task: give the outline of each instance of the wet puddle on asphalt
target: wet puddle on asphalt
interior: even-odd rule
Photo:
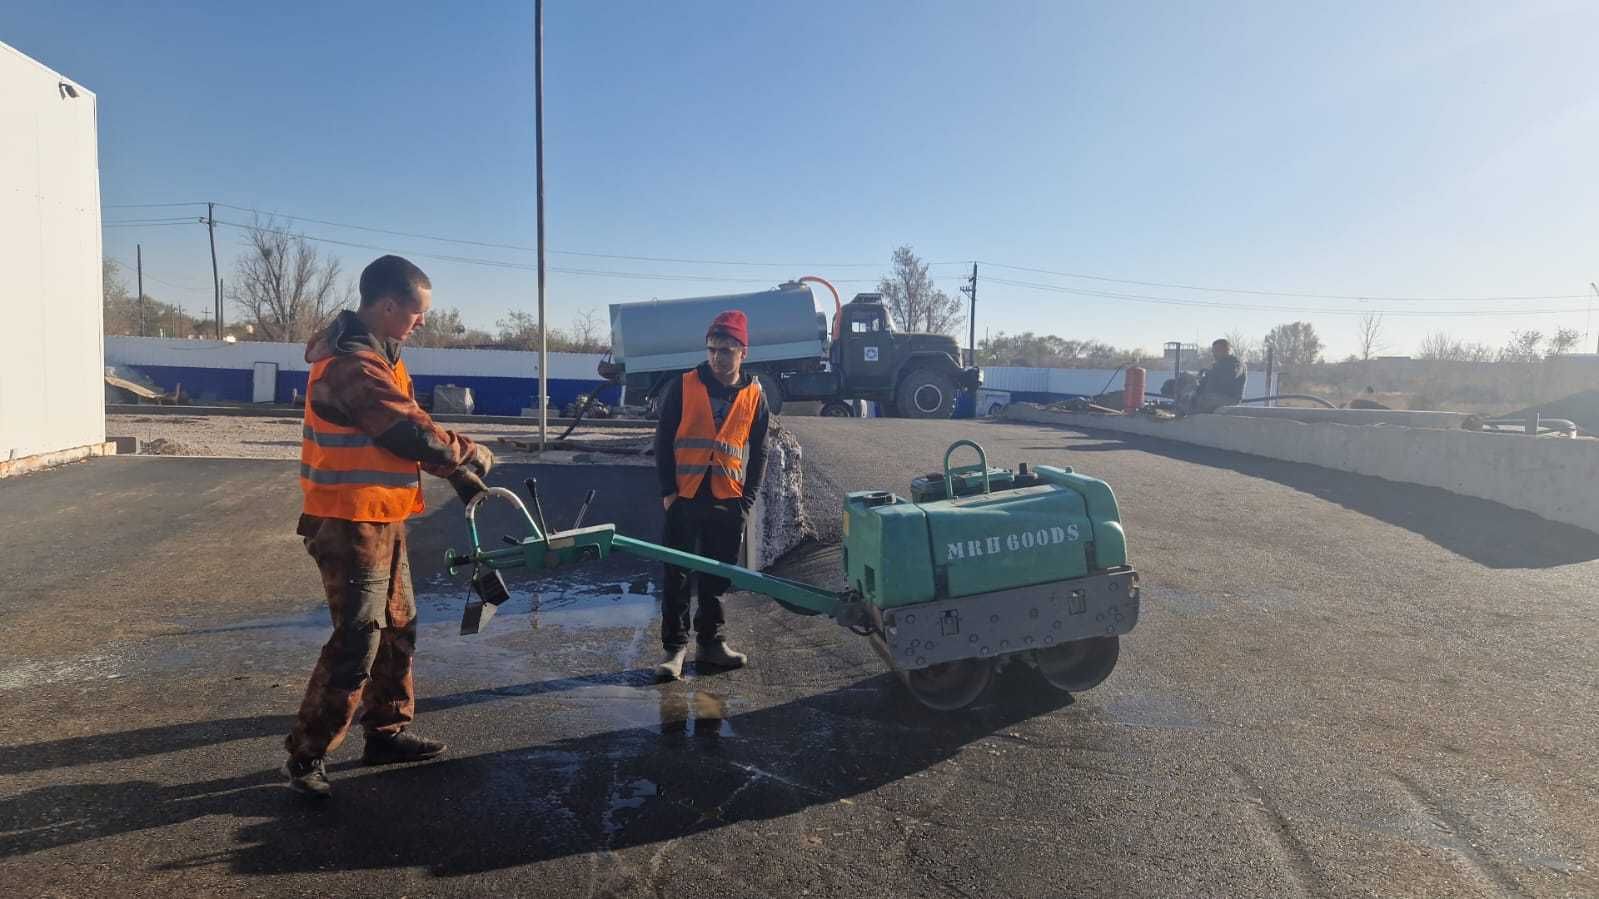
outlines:
[[[552,695],[555,714],[582,719],[584,726],[614,725],[654,732],[664,737],[722,738],[735,736],[724,695],[698,686],[701,674],[691,659],[681,683],[656,686],[650,669],[656,660],[659,580],[655,566],[610,566],[535,578],[506,577],[511,596],[477,635],[459,634],[460,613],[471,592],[465,582],[443,576],[416,583],[419,626],[418,665],[487,685],[482,690],[509,698]],[[295,616],[218,624],[189,620],[156,640],[191,663],[198,658],[231,659],[234,667],[251,668],[261,659],[303,658],[307,670],[331,630],[327,608],[314,606]]]

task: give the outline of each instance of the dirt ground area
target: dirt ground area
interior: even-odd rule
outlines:
[[[107,437],[133,436],[140,440],[142,454],[264,459],[299,459],[303,421],[297,417],[204,416],[112,414],[106,418]],[[521,450],[507,440],[536,443],[538,436],[537,424],[470,423],[445,425],[489,446],[504,461],[584,462],[602,460],[612,463],[653,464],[653,457],[645,454],[653,435],[652,428],[578,428],[567,442],[542,454]],[[552,441],[564,431],[564,427],[548,431]]]

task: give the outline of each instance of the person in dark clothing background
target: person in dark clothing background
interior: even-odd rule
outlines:
[[[1247,369],[1243,362],[1232,354],[1230,343],[1227,339],[1216,339],[1212,345],[1214,364],[1203,375],[1186,411],[1195,413],[1212,412],[1223,406],[1236,404],[1242,400],[1247,379]]]
[[[665,519],[664,544],[728,563],[736,562],[749,512],[764,474],[769,413],[759,382],[741,369],[749,342],[747,317],[734,309],[717,315],[706,334],[708,360],[673,381],[662,395],[655,439],[655,453]],[[722,632],[725,619],[721,599],[730,582],[668,564],[664,574],[661,635],[666,657],[655,669],[658,680],[681,678],[691,622],[698,644],[697,662],[717,667],[736,668],[747,663],[747,656],[728,647]],[[690,587],[697,578],[698,611],[690,618]]]

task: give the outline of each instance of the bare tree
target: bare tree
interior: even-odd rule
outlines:
[[[1457,362],[1486,362],[1495,360],[1496,354],[1492,347],[1479,343],[1467,343],[1454,338],[1448,332],[1438,331],[1428,335],[1423,341],[1416,356],[1423,360]]]
[[[948,333],[964,321],[963,304],[959,296],[952,297],[934,286],[928,272],[928,267],[909,246],[900,246],[893,253],[893,274],[880,280],[879,291],[894,322],[900,329],[910,332]]]
[[[1555,335],[1549,338],[1549,345],[1548,356],[1552,358],[1566,354],[1581,341],[1581,333],[1575,329],[1557,328]]]
[[[105,335],[126,335],[137,334],[138,317],[137,300],[131,296],[119,262],[105,257],[102,261],[103,326]]]
[[[592,353],[609,351],[610,347],[608,328],[599,318],[599,309],[587,309],[579,312],[574,318],[570,334],[574,352]]]
[[[264,341],[304,341],[341,309],[353,305],[354,291],[340,278],[341,266],[338,258],[324,258],[304,237],[279,226],[273,219],[256,220],[247,234],[247,248],[236,261],[236,276],[230,280],[229,298]]]
[[[495,339],[489,333],[466,325],[459,309],[453,307],[447,310],[431,309],[423,322],[408,338],[410,344],[421,347],[466,348],[481,346],[493,343]]]
[[[1543,357],[1540,347],[1544,339],[1543,332],[1536,330],[1512,330],[1511,341],[1499,351],[1499,360],[1505,362],[1534,362]]]
[[[1235,329],[1224,335],[1230,346],[1235,357],[1246,363],[1253,359],[1258,359],[1260,352],[1259,342],[1248,336],[1240,329]]]
[[[1380,338],[1383,324],[1383,317],[1381,313],[1368,312],[1362,315],[1358,322],[1358,334],[1360,349],[1360,358],[1364,361],[1368,361],[1376,354],[1387,348]]]
[[[521,310],[512,309],[496,322],[498,333],[498,343],[508,348],[535,351],[540,348],[540,329],[537,315]],[[553,331],[548,349],[555,352],[558,339]]]

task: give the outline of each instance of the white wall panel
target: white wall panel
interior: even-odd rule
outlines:
[[[0,313],[6,325],[0,332],[0,461],[104,442],[100,262],[101,254],[95,94],[0,43]],[[73,85],[76,98],[64,95],[62,82]]]

